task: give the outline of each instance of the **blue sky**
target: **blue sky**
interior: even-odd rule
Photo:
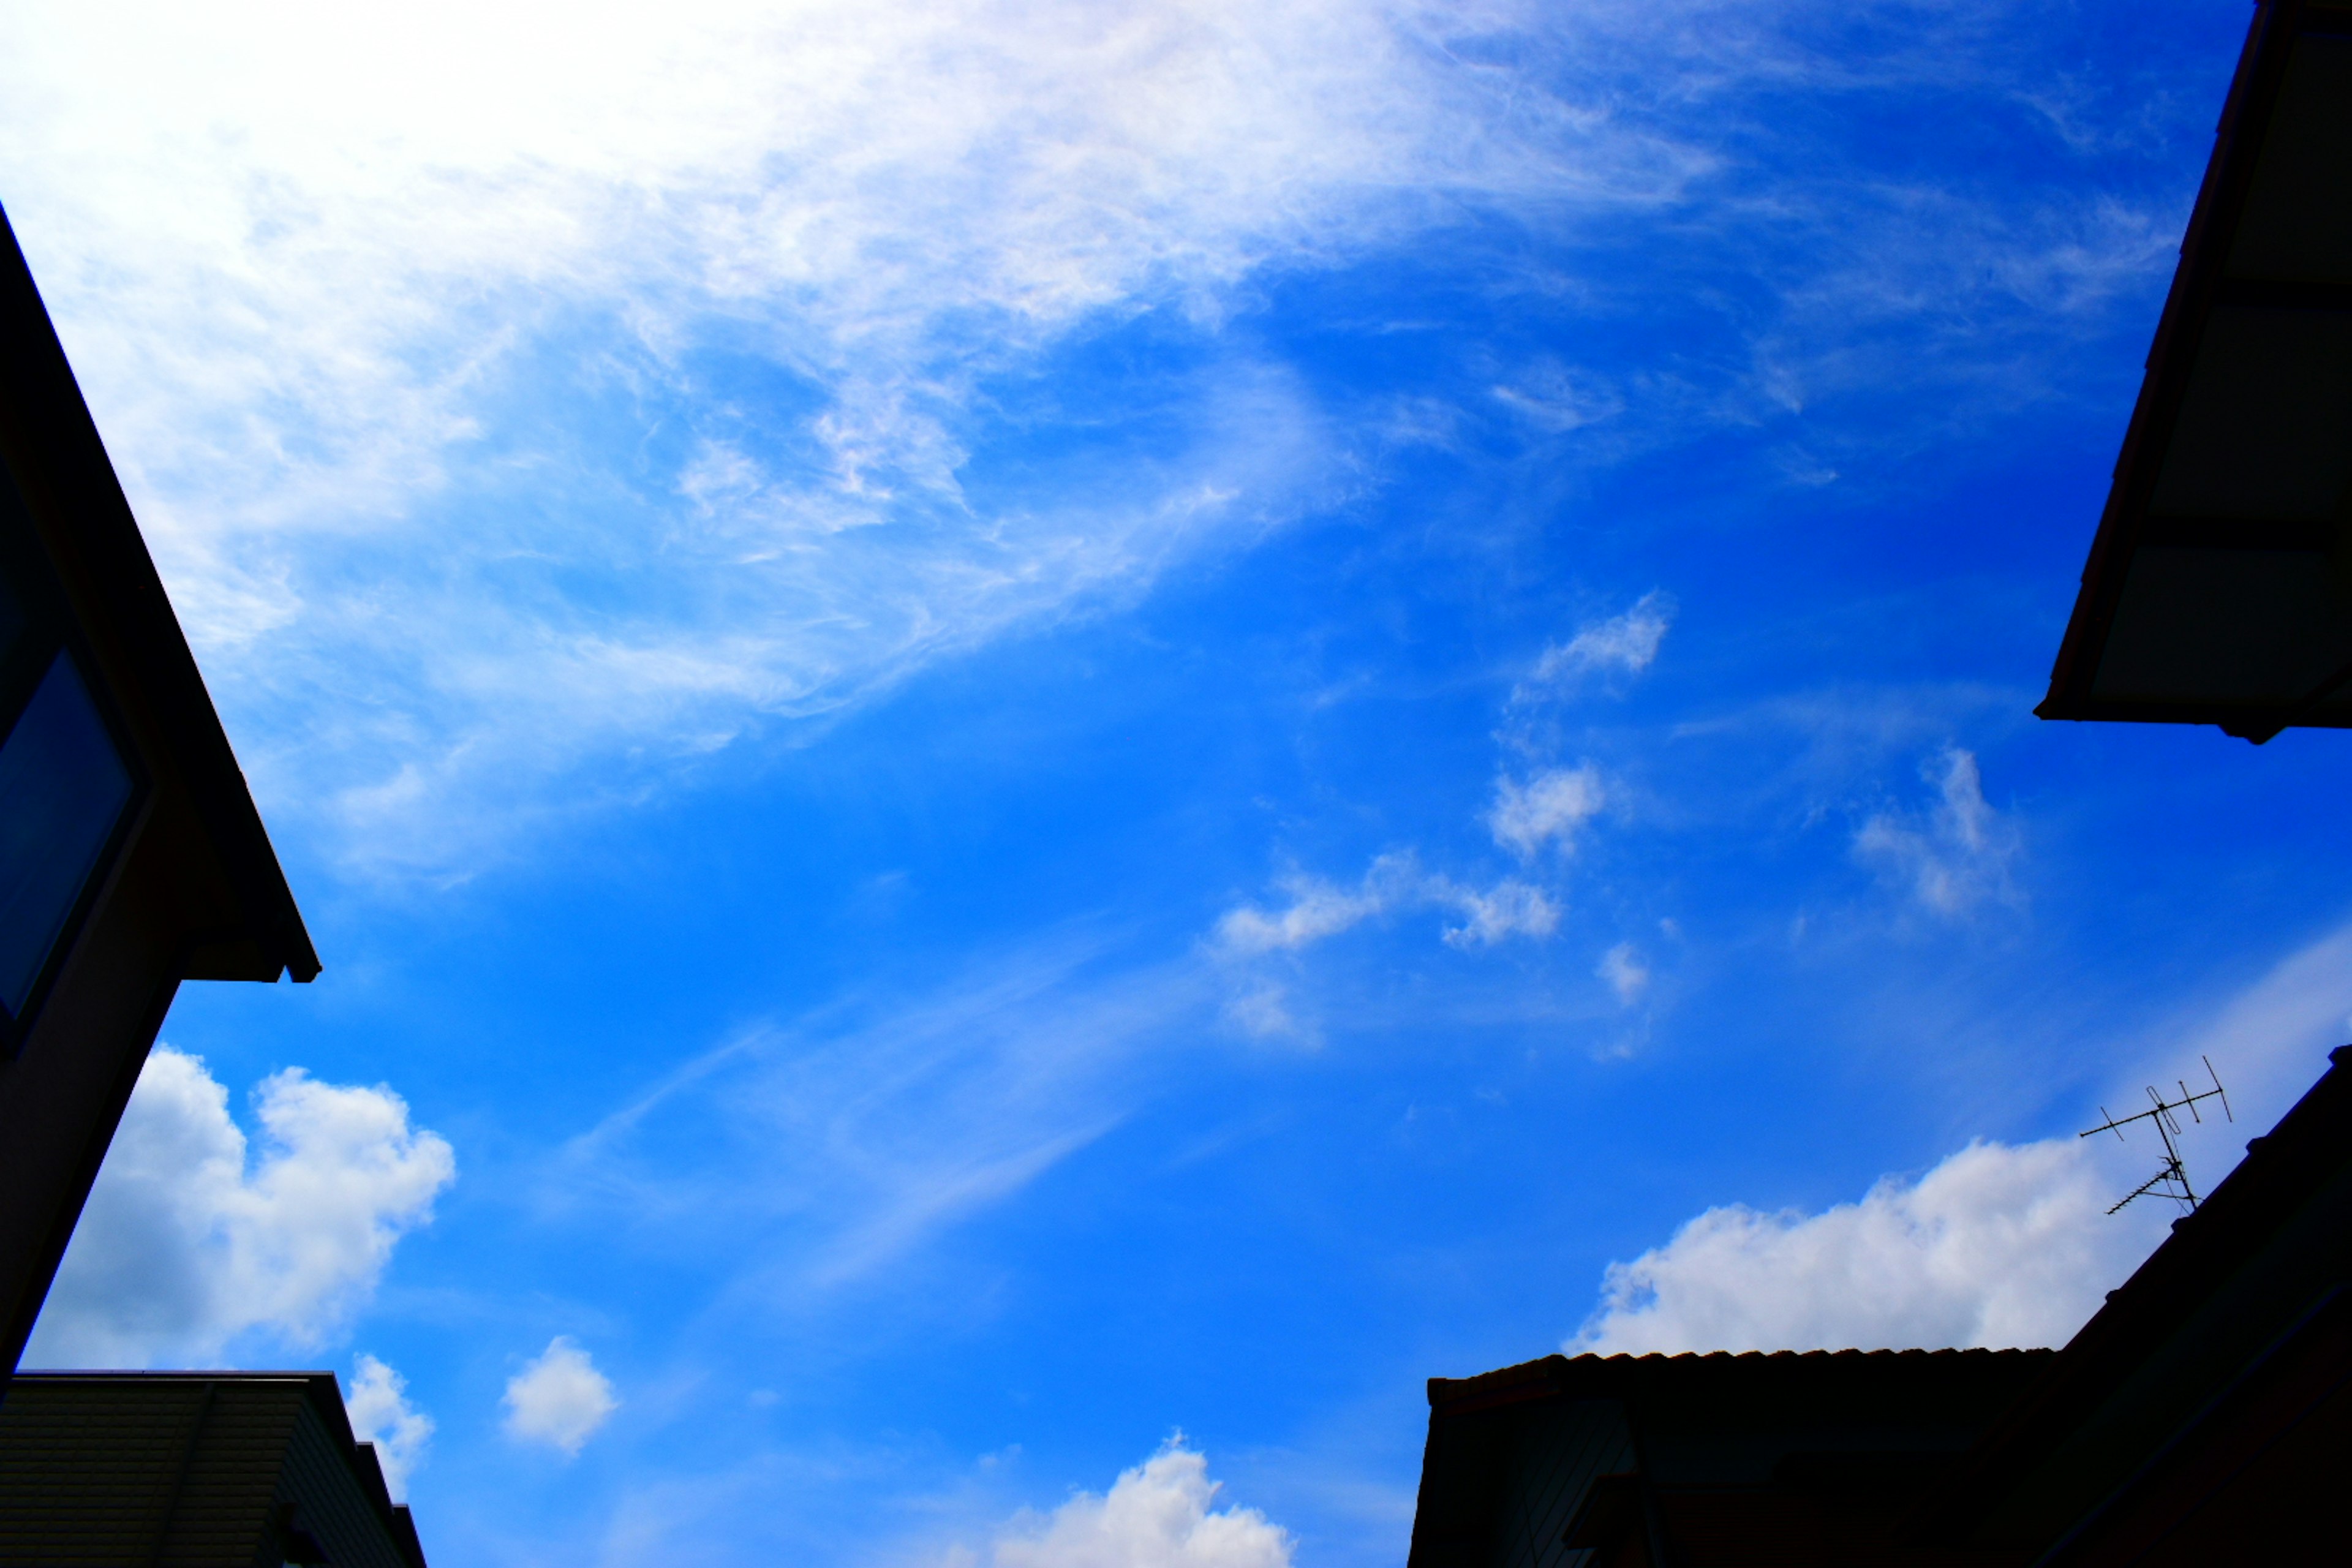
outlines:
[[[2342,741],[2033,721],[2247,15],[2240,5],[1499,5],[1433,8],[1268,5],[310,8],[14,7],[0,17],[0,186],[328,964],[311,987],[190,986],[174,1009],[35,1344],[34,1362],[334,1366],[404,1472],[436,1564],[669,1561],[1268,1567],[1400,1560],[1423,1439],[1422,1384],[1558,1350],[2061,1341],[2162,1232],[2163,1214],[2100,1215],[2150,1158],[2072,1134],[2210,1053],[2249,1126],[2190,1133],[2191,1171],[2208,1182],[2317,1074],[2352,1013],[2352,905],[2313,869],[2347,844]]]

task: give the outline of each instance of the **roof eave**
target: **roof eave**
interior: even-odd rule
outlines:
[[[80,613],[106,636],[100,655],[110,680],[141,708],[233,894],[234,912],[224,927],[198,931],[189,955],[189,977],[275,981],[282,973],[306,983],[320,973],[320,961],[251,794],[5,212],[0,210],[0,433],[21,484],[48,491],[47,506],[34,505],[35,520]],[[71,529],[58,526],[59,514],[71,516]]]

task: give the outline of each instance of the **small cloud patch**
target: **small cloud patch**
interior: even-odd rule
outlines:
[[[509,1382],[504,1397],[506,1432],[519,1440],[546,1444],[574,1457],[619,1405],[609,1380],[594,1367],[588,1352],[567,1336],[556,1336],[542,1353]]]
[[[1426,892],[1432,901],[1454,909],[1463,918],[1462,924],[1443,930],[1443,941],[1462,949],[1492,945],[1517,935],[1538,938],[1549,936],[1557,927],[1560,909],[1541,889],[1514,879],[1506,879],[1484,892],[1433,878]]]
[[[1653,589],[1620,616],[1585,624],[1567,643],[1548,646],[1513,695],[1517,702],[1557,694],[1594,674],[1640,674],[1655,661],[1676,609],[1672,596]]]
[[[1596,976],[1608,984],[1622,1006],[1631,1007],[1643,995],[1650,983],[1651,972],[1632,942],[1620,942],[1603,954],[1596,968]]]
[[[1598,771],[1589,763],[1575,768],[1549,770],[1522,783],[1504,774],[1497,782],[1496,801],[1486,819],[1496,842],[1527,860],[1550,843],[1564,854],[1572,850],[1576,830],[1601,811],[1606,800]]]
[[[1937,787],[1938,797],[1925,814],[1883,812],[1870,817],[1855,834],[1853,850],[1859,860],[1873,867],[1929,912],[1948,920],[1960,919],[1988,902],[2017,902],[2010,871],[2021,846],[2015,825],[1997,813],[1984,796],[1979,763],[1972,752],[1952,747],[1923,767],[1921,775]]]

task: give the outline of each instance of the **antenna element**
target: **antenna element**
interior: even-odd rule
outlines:
[[[2077,1135],[2085,1138],[2111,1130],[2123,1142],[2122,1129],[2133,1122],[2149,1120],[2157,1130],[2166,1152],[2160,1171],[2106,1211],[2112,1215],[2140,1196],[2152,1194],[2167,1197],[2182,1205],[2184,1213],[2194,1212],[2201,1200],[2192,1188],[2174,1140],[2182,1133],[2176,1114],[2180,1109],[2189,1110],[2193,1121],[2202,1123],[2197,1107],[2200,1101],[2218,1099],[2227,1119],[2235,1121],[2222,1087],[2208,1058],[2201,1058],[2214,1086],[2210,1089],[2191,1093],[2183,1080],[2178,1080],[2181,1099],[2168,1101],[2151,1086],[2147,1089],[2152,1108],[2124,1118],[2116,1118],[2102,1106],[2103,1124]]]

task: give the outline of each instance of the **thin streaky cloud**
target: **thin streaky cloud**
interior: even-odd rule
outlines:
[[[1176,564],[1248,543],[1359,492],[1370,430],[1336,430],[1297,378],[1224,330],[1261,279],[1342,266],[1486,213],[1608,255],[1615,220],[1671,210],[1699,250],[1741,235],[1780,306],[1750,332],[1750,363],[1711,388],[1653,377],[1643,389],[1538,364],[1503,383],[1538,425],[1647,428],[1626,451],[1906,372],[2049,386],[2001,333],[2087,310],[2145,272],[2158,224],[2126,194],[2023,222],[1939,215],[1865,182],[1800,181],[1816,149],[1755,142],[1748,120],[1697,111],[1798,82],[1891,93],[1927,64],[1955,90],[2011,91],[1998,6],[1871,12],[1857,65],[1843,8],[1512,5],[1423,12],[1334,0],[1307,6],[700,5],[598,12],[425,7],[394,37],[341,13],[258,5],[186,16],[138,5],[19,14],[0,38],[8,202],[167,576],[258,781],[356,870],[447,878],[495,858],[535,824],[629,801],[748,734],[866,703],[926,667],[1089,605],[1125,603]],[[1030,493],[982,495],[973,483],[1002,447],[1005,393],[1083,332],[1151,313],[1184,323],[1204,362],[1189,394],[1113,386],[1088,406],[1114,447],[1174,418],[1165,452],[1046,474]],[[1919,353],[1920,300],[1954,329],[1934,356]],[[1893,322],[1883,343],[1823,328],[1859,318]]]
[[[1198,960],[1099,977],[1088,971],[1098,946],[1081,939],[996,956],[964,979],[913,999],[850,998],[789,1024],[750,1028],[677,1069],[556,1152],[541,1174],[534,1205],[551,1221],[622,1226],[650,1235],[719,1228],[745,1257],[744,1274],[730,1290],[749,1302],[771,1299],[778,1280],[797,1296],[857,1284],[1021,1191],[1111,1131],[1151,1094],[1160,1052],[1214,1013],[1213,978]]]

